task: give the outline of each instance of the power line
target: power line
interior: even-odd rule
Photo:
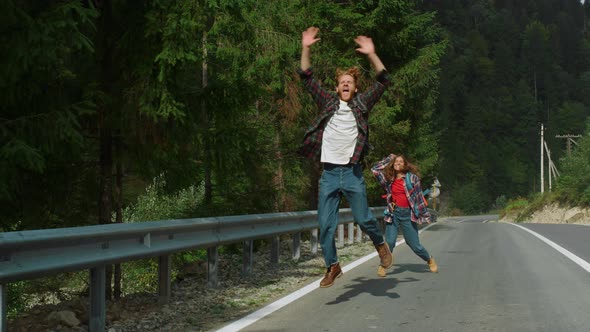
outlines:
[[[554,137],[558,138],[562,138],[566,139],[567,149],[568,157],[571,157],[571,145],[572,143],[577,145],[577,142],[573,139],[576,138],[580,138],[583,136],[578,134],[577,135],[571,134],[567,134],[565,135],[557,135]]]

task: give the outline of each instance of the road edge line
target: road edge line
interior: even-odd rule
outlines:
[[[236,332],[252,324],[279,309],[289,304],[318,288],[322,277],[298,290],[283,297],[252,313],[215,331],[217,332]],[[348,264],[342,268],[343,272],[347,272],[373,258],[377,256],[377,252],[374,252]],[[435,223],[432,223],[418,231],[421,233]],[[396,246],[405,243],[405,239],[402,239],[396,242]]]
[[[590,273],[590,263],[589,263],[583,259],[564,248],[554,242],[539,234],[525,227],[512,223],[508,223],[514,226],[518,227],[530,233],[544,242],[555,249],[569,259],[581,267],[585,270]]]

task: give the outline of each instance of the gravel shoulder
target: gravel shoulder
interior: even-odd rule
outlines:
[[[220,285],[216,288],[207,287],[206,269],[197,269],[183,279],[173,282],[170,303],[159,306],[157,294],[145,293],[132,294],[114,302],[107,302],[107,332],[196,331],[212,331],[259,309],[323,276],[325,270],[321,252],[312,255],[309,242],[302,241],[300,259],[296,261],[291,258],[291,241],[281,241],[281,251],[279,267],[272,269],[269,264],[270,258],[269,249],[264,247],[255,252],[252,274],[246,278],[241,276],[242,254],[230,254],[220,255],[219,277]],[[88,298],[77,298],[73,300],[52,305],[41,305],[33,308],[16,319],[8,321],[8,331],[29,331],[74,332],[88,331]],[[370,240],[345,246],[338,249],[341,264],[345,265],[375,251]],[[72,312],[75,319],[60,318],[59,313]]]

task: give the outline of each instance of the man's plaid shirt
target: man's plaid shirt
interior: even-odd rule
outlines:
[[[321,152],[321,147],[324,130],[327,122],[338,109],[340,100],[337,93],[324,89],[313,76],[312,69],[310,68],[306,70],[297,69],[305,87],[310,94],[320,110],[319,114],[305,133],[303,143],[298,152],[305,157],[313,159],[319,159]],[[369,138],[368,117],[370,111],[382,95],[390,82],[389,76],[384,69],[377,76],[377,81],[365,92],[356,94],[348,104],[352,111],[356,120],[358,129],[357,141],[353,155],[350,161],[352,163],[359,163],[369,147],[368,136]]]

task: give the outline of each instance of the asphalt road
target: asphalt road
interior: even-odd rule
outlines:
[[[246,331],[468,331],[590,331],[590,272],[526,230],[510,224],[497,222],[497,216],[474,216],[441,220],[427,228],[421,235],[421,242],[439,263],[439,274],[429,272],[427,265],[404,244],[394,248],[395,264],[384,279],[375,275],[379,258],[374,258],[345,273],[331,288],[314,290],[267,316],[242,329]],[[524,224],[526,228],[538,233],[571,252],[586,262],[590,261],[590,226]]]

